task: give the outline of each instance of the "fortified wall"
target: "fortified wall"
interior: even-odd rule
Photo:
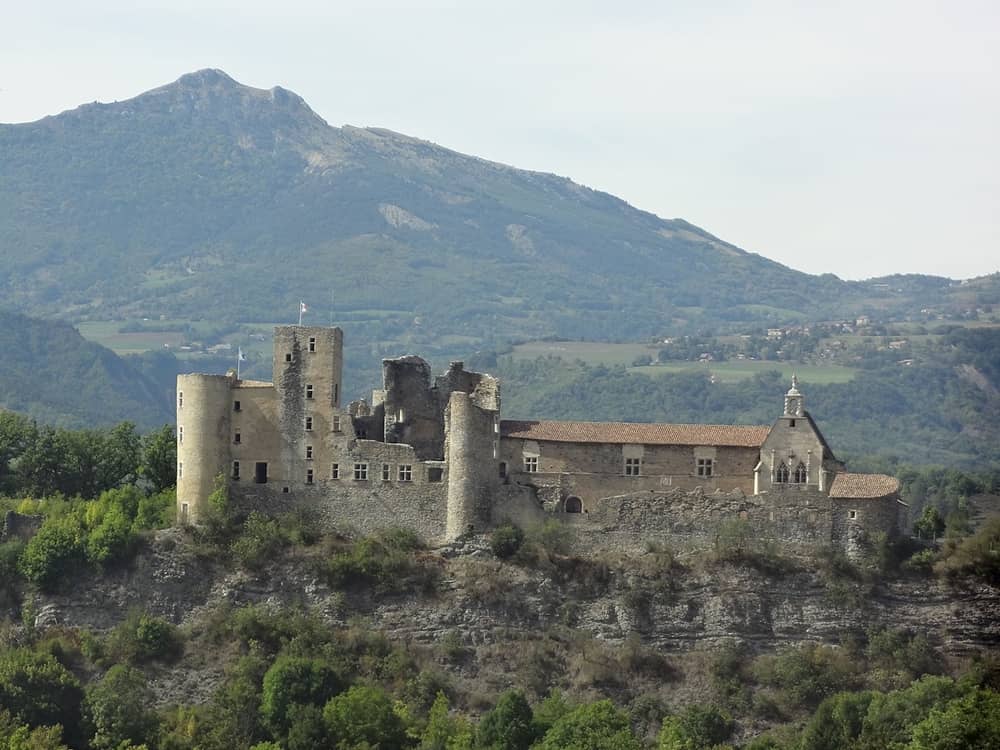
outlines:
[[[878,533],[897,534],[901,507],[896,480],[888,476],[847,474],[806,409],[794,378],[781,414],[771,426],[685,425],[500,420],[500,383],[492,376],[465,370],[462,362],[453,362],[446,373],[434,378],[426,361],[413,355],[384,360],[382,388],[374,391],[370,400],[341,405],[342,335],[340,328],[285,326],[275,328],[272,382],[249,381],[228,375],[182,375],[177,378],[178,522],[197,524],[220,477],[238,508],[273,514],[302,509],[328,529],[367,534],[389,526],[410,528],[433,546],[510,521],[527,525],[556,517],[571,528],[581,549],[642,551],[649,541],[683,547],[710,545],[729,520],[743,519],[756,537],[798,547],[837,545],[853,556],[860,554],[866,538]]]

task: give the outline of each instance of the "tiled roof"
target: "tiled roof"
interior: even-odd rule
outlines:
[[[769,426],[740,426],[684,424],[653,424],[606,422],[521,421],[503,420],[501,424],[501,435],[505,437],[544,441],[590,443],[665,445],[720,446],[759,448],[769,432]]]
[[[857,499],[872,499],[886,497],[899,491],[900,483],[896,478],[881,474],[841,473],[836,475],[830,489],[830,497],[834,498]]]

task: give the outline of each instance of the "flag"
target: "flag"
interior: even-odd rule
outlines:
[[[308,310],[307,305],[302,301],[300,301],[300,313],[304,313]]]
[[[241,347],[239,347],[238,350],[238,361],[247,361],[247,358],[243,352]]]

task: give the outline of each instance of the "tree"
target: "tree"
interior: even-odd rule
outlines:
[[[341,690],[342,681],[332,667],[322,660],[301,657],[279,656],[264,675],[260,712],[264,723],[277,737],[284,737],[288,730],[288,713],[292,704],[321,705]]]
[[[155,715],[148,711],[154,700],[143,674],[132,668],[121,664],[112,667],[99,682],[88,689],[85,702],[86,713],[95,731],[89,743],[96,750],[113,750],[125,742],[141,743],[148,738],[156,725]]]
[[[140,475],[151,484],[154,492],[160,492],[174,486],[176,481],[177,446],[174,429],[171,425],[165,424],[160,429],[150,433],[142,440],[142,459],[139,471]]]
[[[406,732],[403,722],[393,709],[392,702],[381,688],[370,686],[354,686],[345,692],[331,699],[323,709],[323,716],[330,742],[339,749],[346,750],[360,746],[387,748],[399,748],[406,742]]]
[[[723,743],[732,733],[733,723],[729,716],[712,707],[692,706],[679,715],[664,718],[658,742],[658,750],[700,750]]]
[[[52,655],[38,653],[22,648],[0,653],[0,706],[7,710],[16,722],[33,727],[61,724],[71,739],[79,730],[83,693],[79,683]]]
[[[918,537],[922,539],[936,539],[945,529],[945,521],[936,507],[931,505],[924,507],[922,514],[914,524],[914,530]]]
[[[1000,694],[990,690],[976,689],[965,696],[951,701],[943,707],[933,709],[927,717],[913,728],[913,739],[907,750],[993,750],[1000,746]]]
[[[495,707],[482,717],[477,734],[477,746],[489,750],[527,750],[535,738],[532,723],[532,711],[523,693],[514,689],[501,694]]]
[[[801,750],[838,750],[849,747],[860,736],[866,715],[874,695],[870,692],[852,693],[845,692],[833,696],[822,702],[802,732]]]
[[[61,579],[80,565],[84,558],[83,532],[78,521],[71,517],[61,517],[47,520],[26,545],[19,563],[20,570],[27,579],[43,588],[51,588]]]
[[[642,750],[643,745],[632,733],[627,715],[616,709],[608,699],[591,704],[578,707],[558,720],[535,747],[535,750]]]

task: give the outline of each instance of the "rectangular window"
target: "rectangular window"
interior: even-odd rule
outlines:
[[[442,482],[443,478],[443,469],[439,467],[428,467],[428,482],[437,483]]]
[[[848,515],[849,519],[854,520],[858,519],[857,518],[857,511],[855,510],[849,510]]]
[[[337,432],[341,431],[341,416],[334,415],[332,418],[332,431]]]
[[[240,430],[236,430],[234,432],[233,441],[236,445],[241,443],[241,434]]]
[[[412,481],[412,465],[402,464],[398,466],[398,481],[403,482],[408,482]]]
[[[624,458],[624,472],[626,476],[640,476],[641,472],[641,458]]]
[[[340,477],[340,469],[338,463],[333,463],[331,469],[331,480],[338,480]]]
[[[291,362],[292,360],[292,354],[290,353],[286,353],[285,356],[285,362]]]
[[[313,484],[314,480],[314,473],[313,469],[306,469],[306,484]]]
[[[241,411],[241,403],[239,400],[235,400],[233,404],[233,409],[236,413],[237,412]]]
[[[236,480],[240,479],[240,461],[233,461],[232,466],[232,479]]]
[[[387,463],[383,463],[381,471],[382,481],[390,481],[391,475],[391,466]]]
[[[334,404],[337,405],[339,404],[339,384],[334,384]]]
[[[177,473],[178,479],[182,478],[183,474],[183,466],[182,462],[178,462],[177,467]]]
[[[305,399],[313,399],[313,384],[307,384],[305,388]]]
[[[524,459],[524,468],[525,472],[532,473],[538,472],[538,456],[525,456]]]
[[[179,443],[183,443],[183,426],[178,426],[177,435],[178,444]]]
[[[305,457],[308,461],[309,460],[313,459],[313,446],[311,445],[307,445],[306,448],[306,453]]]
[[[178,392],[178,408],[182,408],[183,406],[183,392]]]
[[[305,430],[310,431],[313,429],[313,417],[307,416],[305,419]]]
[[[255,462],[254,481],[257,483],[267,483],[268,479],[268,464],[265,462]]]
[[[358,481],[366,481],[368,478],[368,463],[354,463],[354,479]]]
[[[316,352],[316,337],[310,337],[308,341],[308,352]]]
[[[710,458],[696,458],[696,472],[698,477],[711,477],[714,473],[714,461]]]

